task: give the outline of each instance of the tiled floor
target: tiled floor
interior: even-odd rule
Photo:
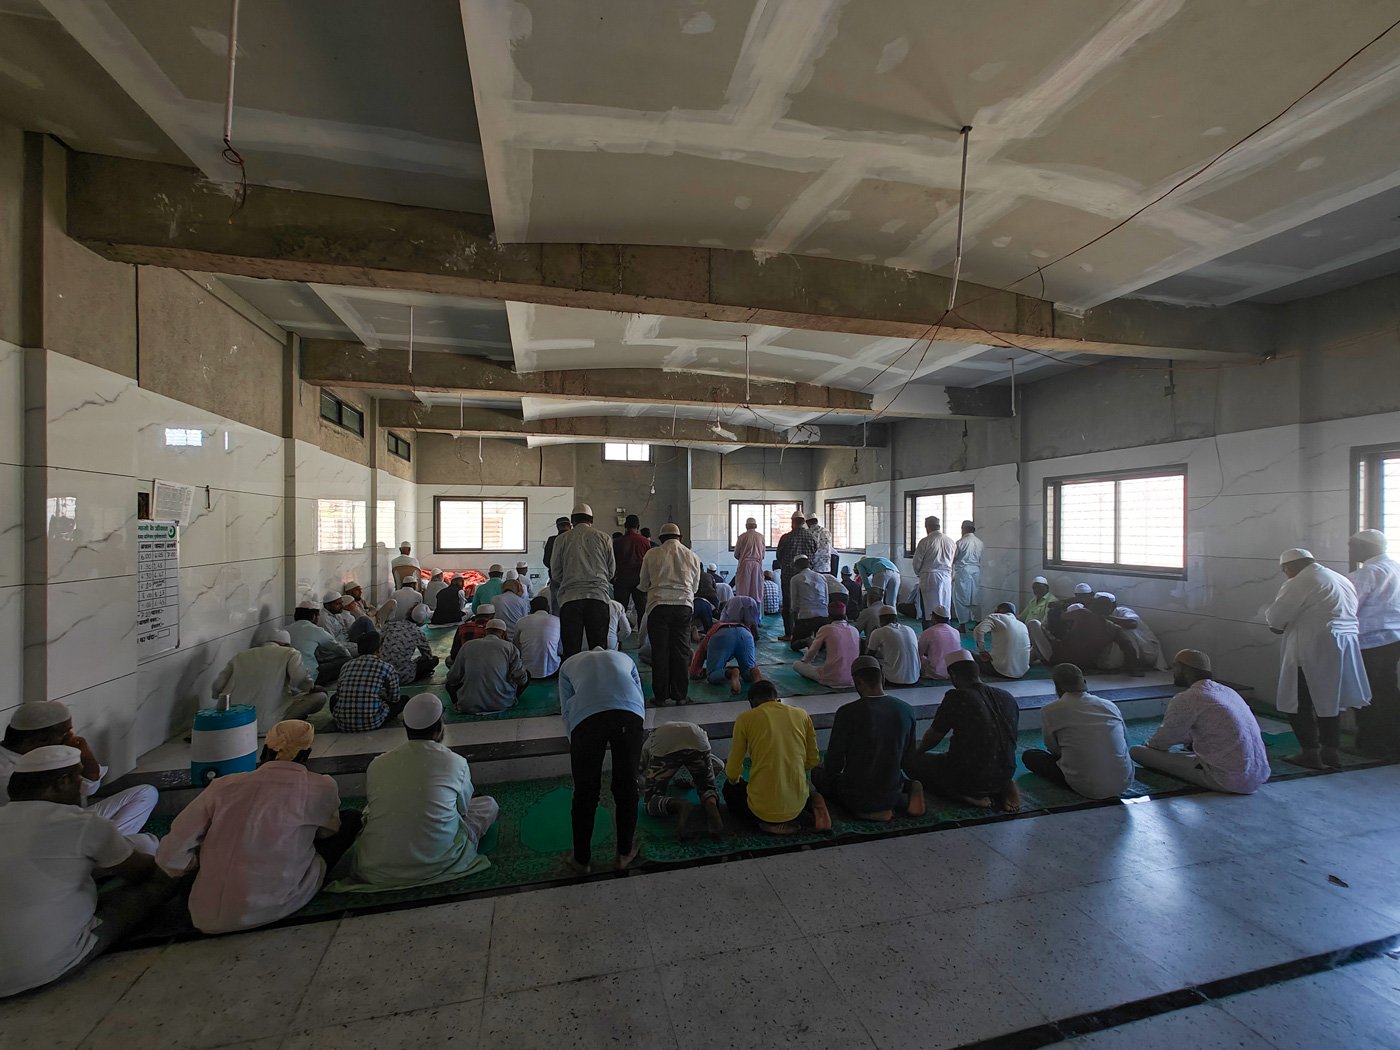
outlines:
[[[110,956],[71,982],[0,1005],[0,1048],[369,1048],[738,1047],[954,1047],[1400,932],[1400,766],[1271,784],[1253,799],[1203,795],[1085,811],[315,924]],[[1062,1044],[1082,1048],[1400,1048],[1400,960],[1382,957],[1100,1031]]]

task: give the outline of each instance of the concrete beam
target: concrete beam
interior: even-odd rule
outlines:
[[[812,384],[754,379],[746,386],[743,378],[653,369],[585,369],[517,373],[505,365],[461,354],[422,352],[415,354],[411,373],[407,350],[371,349],[356,343],[331,340],[302,340],[302,379],[315,385],[448,393],[470,398],[542,396],[590,401],[708,406],[746,404],[760,411],[804,409],[848,415],[878,416],[884,407],[868,393]],[[1010,398],[999,388],[953,389],[922,384],[916,387],[921,396],[918,407],[897,414],[928,418],[1001,418],[1010,416]]]
[[[549,418],[525,421],[516,411],[470,408],[463,410],[450,406],[424,406],[405,401],[379,400],[379,426],[391,429],[473,434],[490,437],[522,438],[530,436],[566,437],[598,441],[642,441],[652,443],[682,443],[690,445],[844,448],[883,447],[888,439],[886,425],[850,426],[816,425],[816,437],[811,440],[761,428],[721,424],[736,436],[734,441],[716,434],[706,421],[655,417],[610,416]]]
[[[1244,305],[1198,308],[1125,300],[1078,315],[1059,311],[1049,301],[963,282],[956,315],[944,318],[950,281],[940,276],[842,260],[689,247],[580,244],[498,244],[490,217],[250,185],[245,206],[234,216],[225,192],[192,168],[76,153],[68,163],[68,234],[99,254],[120,261],[301,282],[389,288],[623,312],[648,313],[887,337],[1028,346],[1046,351],[1211,361],[1266,355],[1274,351],[1275,329],[1268,308]]]

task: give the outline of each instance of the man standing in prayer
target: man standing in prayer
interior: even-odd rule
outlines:
[[[409,620],[394,620],[383,626],[380,656],[393,667],[403,685],[419,680],[431,674],[440,662],[439,658],[431,652],[430,644],[421,626]]]
[[[926,812],[922,785],[904,775],[905,766],[917,754],[914,710],[901,699],[884,693],[881,663],[870,655],[856,659],[851,672],[860,698],[837,709],[823,763],[812,771],[813,784],[824,796],[836,800],[860,819],[881,822],[892,820],[897,810],[915,818]]]
[[[158,790],[151,785],[138,785],[99,799],[92,799],[109,769],[99,761],[86,739],[75,734],[70,710],[63,702],[55,701],[26,701],[13,709],[0,748],[0,807],[9,802],[8,783],[24,756],[37,749],[61,745],[76,751],[81,772],[79,802],[92,812],[113,822],[124,836],[131,837],[136,848],[150,854],[154,849],[154,839],[141,832],[158,801]]]
[[[1350,576],[1358,601],[1357,615],[1362,659],[1372,692],[1372,704],[1357,711],[1356,749],[1369,756],[1381,758],[1400,757],[1400,684],[1397,680],[1397,666],[1400,662],[1400,564],[1386,554],[1386,535],[1378,530],[1368,529],[1357,533],[1349,541],[1350,560],[1361,564]]]
[[[534,588],[530,580],[529,571],[530,567],[528,561],[520,560],[516,564],[516,577],[520,582],[522,589],[523,596],[526,598],[527,602],[533,600],[533,596]]]
[[[1037,576],[1032,579],[1031,590],[1032,596],[1018,614],[1018,618],[1024,623],[1034,620],[1045,622],[1048,617],[1050,607],[1054,600],[1050,593],[1049,580],[1043,576]]]
[[[964,520],[961,524],[962,537],[956,542],[952,571],[953,621],[963,630],[978,622],[980,611],[980,570],[984,547],[983,541],[975,535],[975,523],[971,520]]]
[[[353,810],[341,811],[339,793],[334,778],[307,770],[315,730],[305,721],[289,720],[277,724],[268,732],[256,771],[218,776],[175,817],[169,834],[161,841],[156,860],[167,873],[177,877],[197,870],[189,898],[189,912],[196,928],[211,934],[250,929],[280,920],[308,904],[358,834],[363,818]]]
[[[578,503],[571,516],[572,528],[557,537],[552,554],[552,572],[559,585],[558,592],[560,606],[561,638],[565,659],[583,650],[606,646],[609,617],[608,603],[613,595],[612,581],[616,570],[611,537],[594,527],[592,507]]]
[[[377,729],[398,716],[405,702],[400,693],[400,679],[394,668],[379,655],[383,637],[376,632],[368,631],[357,638],[359,655],[345,664],[339,677],[336,694],[330,699],[330,709],[341,732],[359,732]]]
[[[643,559],[639,586],[647,595],[647,632],[651,647],[654,702],[659,705],[670,701],[678,704],[688,702],[688,671],[691,657],[690,624],[695,607],[695,593],[701,574],[699,558],[681,542],[681,530],[676,523],[666,523],[660,530],[661,545],[650,550]]]
[[[939,517],[930,516],[925,519],[926,535],[919,542],[912,557],[912,568],[918,579],[921,618],[924,626],[928,625],[931,610],[937,607],[952,608],[952,567],[956,549],[955,541],[942,532]]]
[[[412,547],[410,541],[404,540],[399,545],[399,555],[392,560],[390,565],[392,578],[395,588],[401,587],[406,579],[418,580],[421,567],[417,558],[412,556]]]
[[[443,705],[436,695],[422,692],[409,700],[402,714],[407,741],[371,761],[366,772],[366,803],[363,827],[350,852],[350,878],[334,885],[333,890],[382,890],[432,884],[471,875],[489,866],[489,861],[478,853],[479,844],[498,816],[499,808],[493,797],[476,795],[467,760],[444,745]]]
[[[747,697],[751,709],[741,714],[735,721],[722,791],[727,808],[737,816],[757,822],[760,830],[773,835],[790,835],[802,830],[830,831],[832,826],[829,812],[823,797],[809,786],[808,771],[817,766],[820,760],[813,721],[804,709],[782,703],[772,682],[765,680],[751,686]],[[750,760],[747,780],[743,778],[745,758]]]
[[[558,588],[557,578],[552,565],[553,549],[558,537],[573,529],[571,519],[567,517],[560,517],[555,520],[556,534],[547,538],[545,542],[542,559],[546,572],[551,602],[551,612],[558,616],[559,611]]]
[[[899,570],[889,559],[872,556],[867,556],[857,560],[853,569],[866,581],[871,589],[881,592],[883,604],[896,608],[902,579]]]
[[[807,557],[798,557],[793,564],[794,573],[789,599],[792,605],[794,626],[791,632],[792,637],[790,645],[793,651],[803,651],[811,641],[816,632],[827,622],[828,604],[828,590],[825,578],[810,566]]]
[[[613,798],[618,870],[624,870],[636,860],[639,850],[635,837],[638,803],[637,773],[643,746],[645,705],[636,664],[624,654],[599,648],[567,658],[559,672],[559,703],[569,743],[574,792],[571,812],[573,849],[565,859],[571,869],[580,875],[591,871],[591,842],[601,787],[603,759],[610,750],[612,759],[611,793]]]
[[[806,527],[804,515],[800,511],[792,514],[790,531],[779,538],[775,553],[775,565],[780,575],[784,632],[779,641],[791,641],[795,618],[793,612],[791,591],[792,579],[797,571],[793,565],[798,558],[810,559],[816,552],[816,539]]]
[[[446,688],[458,712],[478,714],[504,710],[514,707],[530,678],[516,646],[507,640],[506,624],[496,618],[485,623],[486,636],[465,642],[452,662],[446,681]]]
[[[748,518],[745,522],[745,531],[736,540],[734,550],[737,566],[734,585],[736,594],[749,596],[762,606],[763,600],[763,575],[762,564],[766,554],[766,540],[758,530],[756,518]]]
[[[551,679],[556,675],[563,658],[558,617],[549,612],[549,598],[543,594],[534,598],[531,604],[532,612],[516,625],[515,641],[521,660],[532,680]]]
[[[291,645],[291,637],[287,630],[274,630],[262,644],[235,654],[215,678],[211,687],[211,697],[216,700],[227,693],[231,704],[253,706],[257,711],[259,732],[264,732],[277,722],[287,717],[304,718],[322,709],[327,703],[327,693],[317,689],[299,654]]]
[[[1031,656],[1031,643],[1027,628],[1017,617],[1014,604],[1005,602],[998,605],[995,612],[988,615],[974,630],[973,638],[976,648],[975,657],[983,666],[983,670],[1008,679],[1020,679],[1029,671]],[[990,636],[990,646],[986,645]]]
[[[808,530],[812,533],[817,545],[815,551],[810,560],[811,566],[819,573],[824,575],[835,571],[833,538],[829,530],[822,525],[817,516],[808,516],[805,523]]]
[[[322,605],[308,598],[299,603],[294,613],[294,622],[286,629],[293,647],[301,656],[304,668],[317,685],[329,685],[336,681],[344,664],[354,657],[348,647],[335,641],[318,623]]]
[[[849,688],[853,685],[852,666],[860,654],[860,636],[854,626],[848,622],[845,607],[840,601],[832,601],[828,607],[828,622],[819,628],[800,660],[793,664],[793,669],[803,677],[830,688]]]
[[[1317,563],[1309,550],[1294,548],[1280,555],[1282,570],[1287,579],[1264,616],[1270,629],[1283,637],[1276,707],[1287,715],[1302,750],[1285,761],[1316,769],[1340,766],[1340,715],[1343,710],[1365,706],[1372,697],[1360,651],[1356,592],[1347,578]]]
[[[45,985],[82,968],[125,936],[170,896],[175,887],[158,869],[149,850],[138,849],[114,822],[92,808],[83,808],[86,759],[77,747],[51,743],[27,751],[7,770],[11,803],[0,808],[0,925],[4,947],[0,952],[0,999]],[[121,883],[99,895],[94,874],[114,875]],[[8,1022],[15,1045],[40,1045],[41,1039],[26,1040],[13,1030],[22,1024],[14,1017]]]
[[[1020,793],[1014,779],[1019,712],[1015,699],[1006,691],[982,684],[976,661],[969,655],[949,662],[948,671],[954,687],[945,694],[931,724],[919,745],[920,753],[905,766],[910,775],[921,782],[925,790],[981,808],[996,806],[1007,813],[1020,809]],[[952,736],[947,753],[933,753],[934,748],[951,732]]]
[[[879,613],[881,626],[870,633],[867,643],[866,650],[868,654],[877,658],[884,669],[886,684],[896,687],[910,687],[917,684],[921,670],[917,636],[910,627],[899,623],[896,611],[893,607],[886,605],[880,607]]]
[[[1130,755],[1138,764],[1211,790],[1250,795],[1270,778],[1270,766],[1256,718],[1240,694],[1212,678],[1210,656],[1198,650],[1180,650],[1174,658],[1174,684],[1186,688],[1170,700],[1161,725],[1144,746],[1131,747]],[[1184,750],[1171,750],[1179,744]]]
[[[1115,704],[1087,692],[1085,678],[1081,669],[1070,663],[1053,667],[1052,674],[1057,699],[1041,709],[1040,716],[1044,749],[1026,749],[1020,758],[1029,771],[1043,778],[1066,787],[1087,798],[1098,800],[1118,797],[1131,786],[1134,776],[1122,714]]]
[[[682,769],[686,772],[704,810],[710,838],[719,838],[723,830],[723,819],[718,806],[717,776],[724,764],[713,754],[707,734],[700,726],[687,722],[660,723],[647,737],[643,745],[641,761],[645,808],[648,815],[658,819],[678,816],[678,836],[683,842],[690,838],[689,823],[696,807],[690,800],[669,795],[667,789]]]
[[[950,624],[948,610],[942,606],[935,606],[928,615],[930,624],[919,636],[918,646],[921,672],[926,677],[947,678],[947,663],[950,657],[963,652],[960,633]]]
[[[624,534],[613,542],[616,573],[613,583],[613,598],[626,610],[630,604],[636,604],[638,616],[644,615],[645,598],[641,596],[639,585],[642,559],[651,548],[650,540],[640,535],[640,518],[633,513],[625,517]]]

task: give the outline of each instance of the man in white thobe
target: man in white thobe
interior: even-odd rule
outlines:
[[[421,566],[417,558],[412,556],[412,546],[409,541],[405,540],[399,544],[399,555],[392,559],[390,564],[392,580],[395,588],[401,587],[406,579],[418,580]]]
[[[961,523],[962,537],[955,543],[952,570],[952,608],[954,624],[960,627],[977,622],[980,609],[980,571],[984,545],[982,540],[975,535],[975,523],[969,519]]]
[[[1319,769],[1340,766],[1340,715],[1343,710],[1365,706],[1372,696],[1360,655],[1356,591],[1345,577],[1317,563],[1309,550],[1295,548],[1284,552],[1279,560],[1287,580],[1264,615],[1270,630],[1282,636],[1281,668],[1276,700],[1277,709],[1287,714],[1302,750],[1285,760],[1293,764]]]
[[[952,568],[956,547],[955,542],[941,531],[941,523],[935,515],[925,519],[926,535],[917,545],[912,558],[912,567],[918,579],[921,624],[926,628],[930,625],[931,610],[940,606],[952,608]]]
[[[327,693],[315,688],[313,679],[306,669],[301,656],[291,645],[291,636],[286,630],[275,630],[263,644],[235,654],[216,677],[211,686],[212,699],[228,693],[231,704],[252,706],[257,710],[258,731],[263,734],[278,722],[287,719],[303,719],[323,708],[328,700]]]
[[[1357,594],[1359,633],[1362,659],[1372,692],[1372,704],[1357,713],[1357,749],[1371,757],[1384,758],[1400,757],[1400,684],[1397,680],[1397,667],[1400,663],[1400,564],[1386,554],[1387,542],[1385,533],[1368,528],[1351,537],[1348,548],[1351,560],[1360,566],[1348,576]]]
[[[745,524],[745,532],[736,539],[734,550],[737,566],[734,584],[736,594],[747,595],[755,600],[762,607],[764,596],[762,566],[766,553],[766,539],[758,530],[756,518],[747,518]]]

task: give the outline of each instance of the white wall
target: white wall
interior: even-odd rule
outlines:
[[[24,416],[23,349],[0,340],[0,720],[8,723],[8,712],[23,700],[23,655],[24,627],[23,430]]]
[[[826,524],[826,500],[865,498],[866,502],[866,535],[867,543],[863,553],[838,552],[842,565],[852,565],[864,555],[892,558],[891,551],[896,541],[892,538],[890,528],[892,517],[888,507],[890,488],[889,481],[880,481],[866,484],[819,490],[815,493],[814,512]]]
[[[730,501],[750,502],[757,501],[801,501],[805,512],[810,513],[814,503],[814,495],[811,491],[787,490],[695,489],[691,495],[691,536],[685,537],[703,564],[715,563],[731,580],[738,567],[729,543]],[[765,563],[765,568],[772,564],[771,552]]]
[[[546,539],[555,533],[555,519],[569,516],[574,504],[574,489],[569,487],[472,485],[416,485],[416,528],[415,553],[423,568],[438,568],[449,571],[472,569],[485,573],[492,562],[512,569],[516,561],[523,559],[529,562],[537,584],[548,580],[543,565],[543,550]],[[461,554],[439,553],[434,548],[434,496],[449,496],[475,498],[523,498],[527,500],[526,554]],[[613,531],[606,522],[598,522],[599,527],[608,532]]]

